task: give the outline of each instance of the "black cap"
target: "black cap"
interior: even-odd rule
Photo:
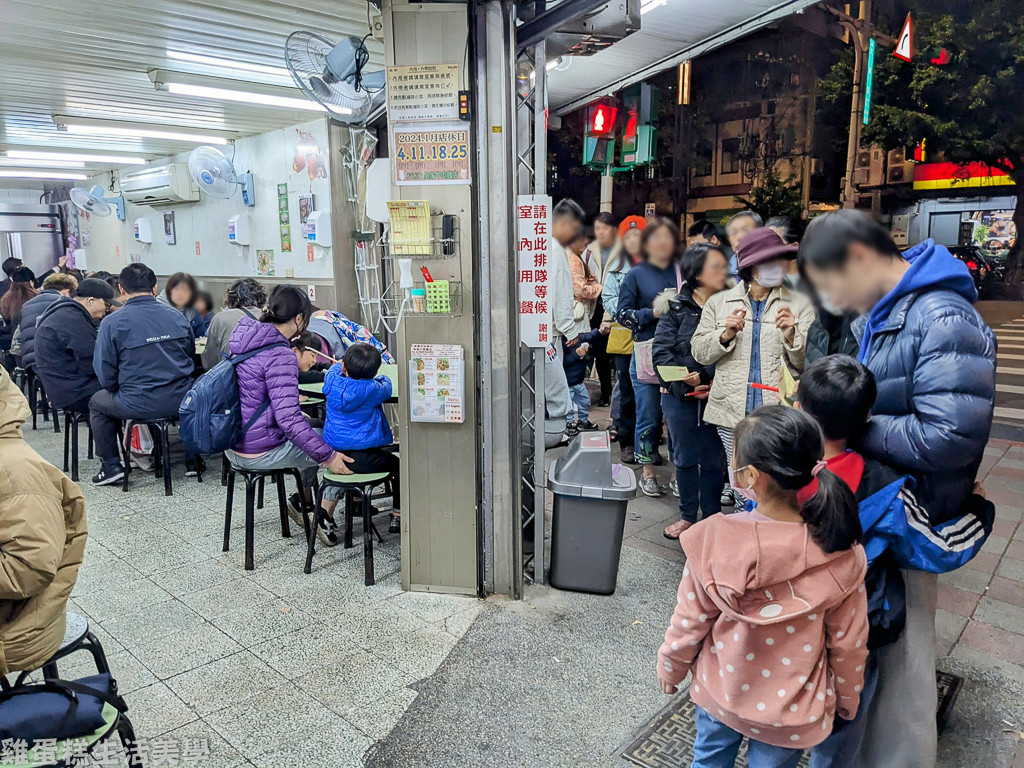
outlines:
[[[29,267],[22,266],[13,271],[11,278],[13,283],[32,283],[36,280],[34,272]]]
[[[101,299],[114,306],[123,306],[122,302],[115,300],[115,296],[113,288],[104,280],[96,278],[85,278],[78,286],[76,294],[79,297]]]

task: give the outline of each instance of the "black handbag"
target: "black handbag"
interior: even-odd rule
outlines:
[[[104,705],[109,704],[122,713],[127,712],[127,705],[117,691],[116,682],[109,673],[102,673],[72,681],[49,680],[21,684],[0,692],[0,740],[15,739],[26,740],[30,745],[37,741],[48,739],[64,740],[88,736],[102,727],[106,721],[103,715]]]

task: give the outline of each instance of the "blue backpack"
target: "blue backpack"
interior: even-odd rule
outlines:
[[[242,424],[241,407],[235,368],[240,363],[272,347],[287,347],[287,343],[280,342],[259,347],[250,351],[221,361],[197,380],[182,401],[179,410],[179,433],[188,451],[194,454],[215,454],[233,448],[270,405],[269,398],[263,403],[246,423]]]

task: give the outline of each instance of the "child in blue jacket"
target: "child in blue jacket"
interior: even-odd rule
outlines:
[[[389,472],[392,476],[393,506],[389,531],[396,534],[400,529],[399,458],[393,453],[384,449],[393,443],[392,432],[381,405],[392,397],[392,382],[387,376],[377,375],[382,362],[381,352],[369,344],[357,343],[347,348],[340,365],[333,365],[325,376],[323,391],[326,401],[326,415],[323,438],[334,449],[345,454],[352,460],[348,467],[355,473]]]
[[[588,355],[590,346],[599,335],[599,331],[595,329],[578,335],[576,344],[572,347],[567,347],[565,337],[562,338],[563,350],[563,366],[575,412],[570,413],[567,430],[570,437],[581,431],[596,430],[599,426],[589,420],[590,396],[585,383],[586,376],[592,361]]]

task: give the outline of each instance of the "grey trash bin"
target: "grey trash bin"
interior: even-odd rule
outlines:
[[[615,591],[628,500],[636,497],[637,483],[634,472],[611,461],[611,440],[608,432],[585,432],[575,436],[561,457],[549,466],[547,486],[554,494],[551,536],[551,561],[549,579],[551,585],[561,589],[611,595]]]

